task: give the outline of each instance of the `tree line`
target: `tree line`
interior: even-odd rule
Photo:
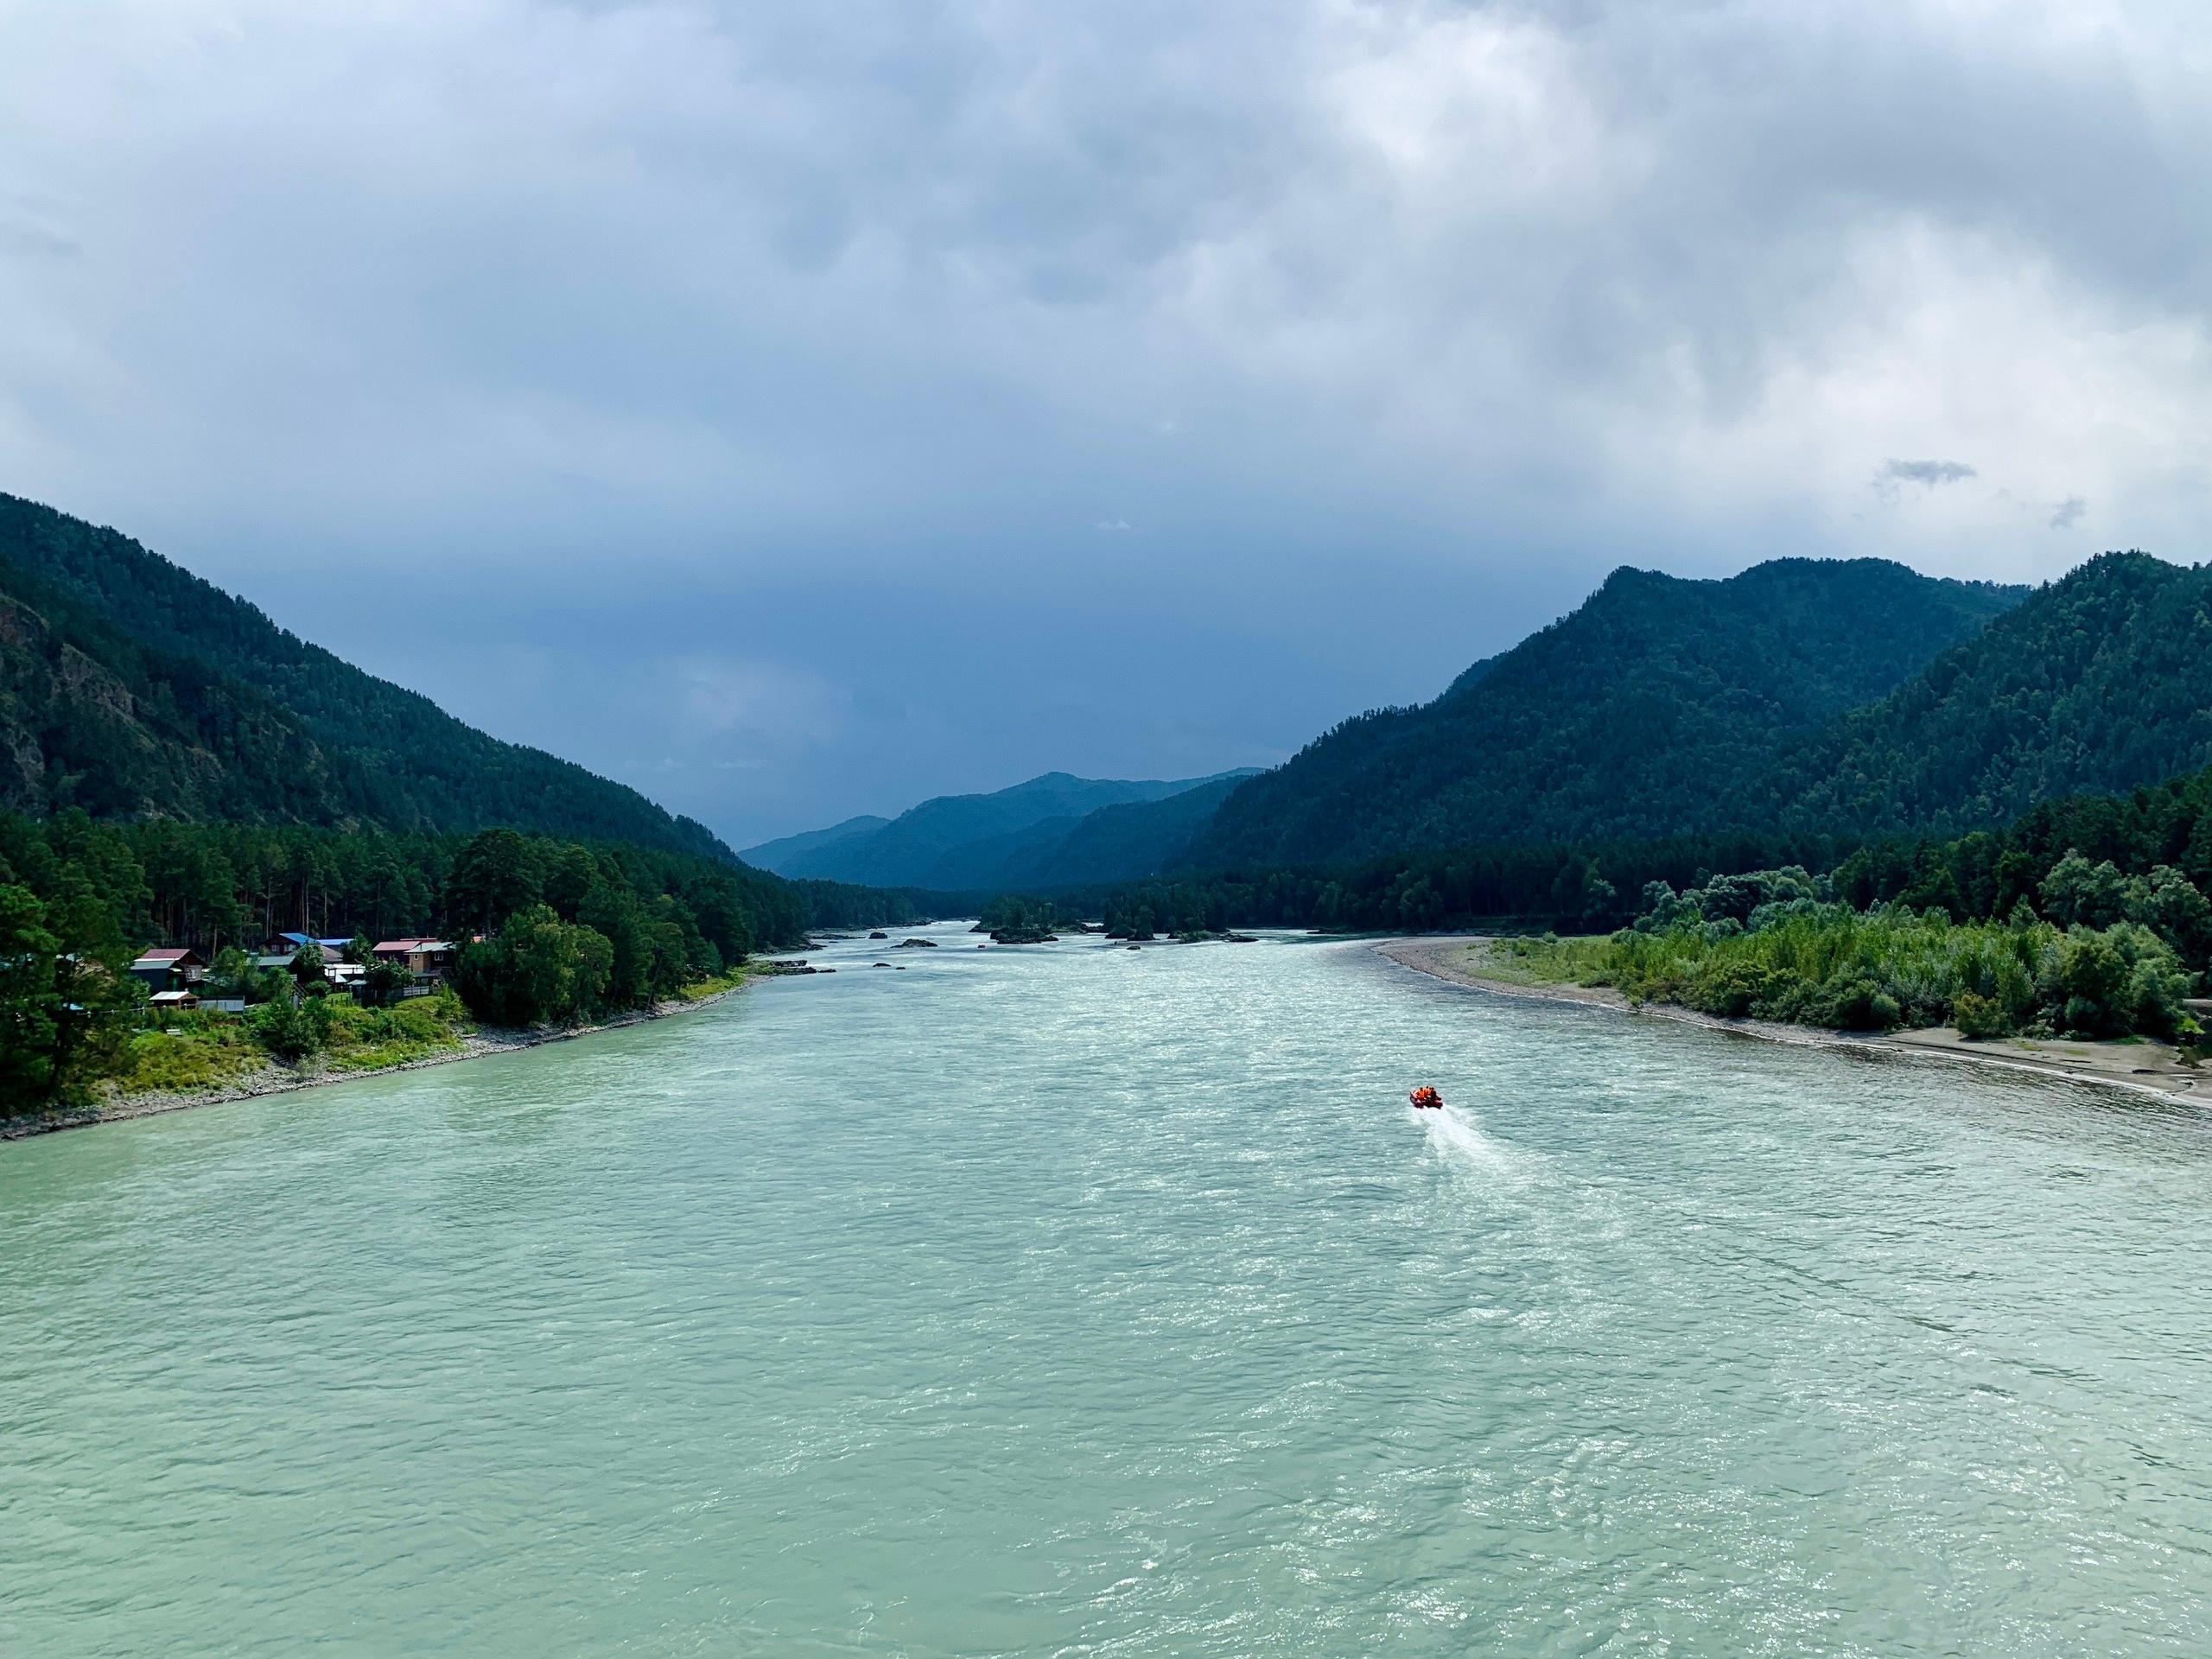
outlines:
[[[290,931],[321,938],[442,937],[462,947],[454,983],[478,1018],[504,1023],[572,1020],[638,1006],[742,963],[753,951],[802,947],[809,927],[908,923],[919,914],[911,896],[815,882],[791,884],[747,868],[675,851],[489,830],[470,836],[407,835],[244,824],[104,823],[73,809],[45,819],[0,813],[0,1109],[82,1099],[122,1065],[145,996],[129,966],[149,945],[188,946],[212,960]]]
[[[1398,854],[1350,866],[1244,868],[1091,887],[1054,895],[1058,916],[1103,918],[1109,933],[1131,938],[1219,931],[1254,926],[1379,932],[1557,926],[1580,931],[1605,931],[1631,919],[1642,887],[1654,880],[1690,886],[1708,872],[1808,861],[1824,868],[1851,849],[1832,838],[1728,835],[1588,843],[1488,844]]]
[[[1144,882],[1063,897],[1045,915],[1099,915],[1116,937],[1214,933],[1244,925],[1357,931],[1491,929],[1611,935],[1605,939],[1515,946],[1542,969],[1711,1012],[1853,1028],[1951,1022],[1969,1036],[2142,1033],[2194,1039],[2196,1027],[2182,1007],[2212,962],[2212,767],[2158,785],[2044,803],[2004,828],[1945,838],[1888,838],[1872,842],[1731,836],[1584,846],[1479,847],[1377,860],[1346,871],[1283,869]]]
[[[1716,875],[1797,866],[1832,874],[1835,898],[1862,910],[1896,899],[1916,910],[1939,907],[1955,920],[2005,919],[2018,903],[2034,899],[2069,855],[2081,860],[2088,884],[2062,913],[2038,912],[2055,921],[2125,919],[2182,884],[2212,893],[2212,767],[2125,794],[2082,796],[2038,805],[2005,828],[1943,838],[1733,834],[1600,842],[1474,846],[1402,854],[1344,868],[1283,867],[1160,877],[1055,894],[1058,915],[1103,918],[1113,933],[1180,933],[1260,925],[1355,931],[1463,931],[1483,928],[1607,931],[1649,910],[1643,894],[1653,881],[1678,889],[1704,888]],[[2195,940],[2182,933],[2174,941],[2195,967],[2206,965]]]

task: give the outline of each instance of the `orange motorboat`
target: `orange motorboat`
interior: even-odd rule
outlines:
[[[1441,1109],[1445,1103],[1436,1088],[1427,1085],[1421,1085],[1412,1090],[1408,1099],[1416,1109]]]

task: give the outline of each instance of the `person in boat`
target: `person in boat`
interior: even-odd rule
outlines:
[[[1421,1085],[1412,1090],[1408,1097],[1411,1103],[1416,1109],[1440,1109],[1444,1103],[1440,1093],[1433,1086]]]

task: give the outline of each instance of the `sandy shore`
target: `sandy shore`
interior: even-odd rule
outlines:
[[[1841,1046],[1913,1058],[1996,1066],[2174,1098],[2212,1101],[2212,1073],[2200,1073],[2180,1065],[2174,1050],[2162,1043],[2011,1039],[1969,1042],[1948,1028],[1904,1031],[1879,1035],[1834,1033],[1765,1021],[1722,1019],[1665,1003],[1635,1004],[1615,988],[1538,982],[1503,976],[1484,962],[1491,940],[1483,937],[1448,936],[1385,940],[1376,946],[1380,953],[1402,966],[1460,986],[1507,996],[1604,1007],[1624,1014],[1658,1018],[1796,1046]]]
[[[215,1088],[196,1091],[113,1095],[82,1112],[38,1119],[11,1120],[0,1126],[0,1140],[10,1140],[383,1077],[577,1039],[709,1007],[769,975],[753,975],[739,983],[696,999],[668,1001],[591,1026],[524,1030],[480,1027],[453,1050],[390,1066],[362,1071],[334,1070],[314,1059],[299,1067],[272,1061]]]

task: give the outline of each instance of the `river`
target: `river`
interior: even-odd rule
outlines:
[[[13,1655],[690,1655],[2202,1654],[2212,1649],[2212,1128],[2200,1111],[2032,1077],[1816,1050],[1456,990],[1343,942],[998,950],[938,927],[936,950],[840,942],[816,957],[839,973],[767,982],[696,1014],[525,1052],[0,1147],[0,1650]],[[1421,1080],[1452,1103],[1440,1118],[1404,1106]]]

